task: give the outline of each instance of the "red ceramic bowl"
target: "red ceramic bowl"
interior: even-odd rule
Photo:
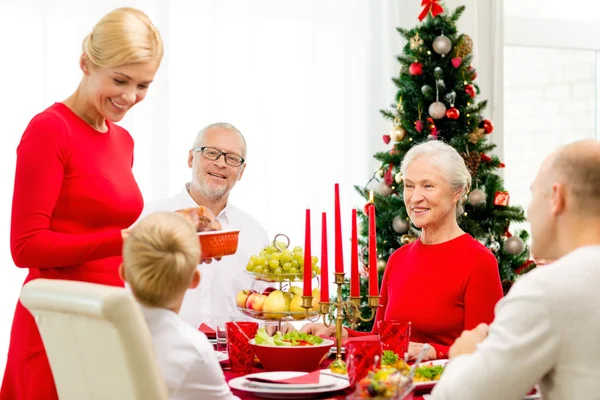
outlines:
[[[212,258],[235,254],[237,250],[239,234],[240,230],[220,230],[218,231],[200,232],[198,235],[201,251],[201,258]]]
[[[317,370],[323,359],[327,356],[332,345],[334,344],[332,340],[324,339],[322,343],[318,345],[306,346],[274,346],[256,345],[254,338],[249,342],[253,347],[257,356],[265,370],[270,371],[302,371],[309,372]]]

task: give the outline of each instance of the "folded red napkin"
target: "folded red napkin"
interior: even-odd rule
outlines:
[[[247,380],[255,382],[269,383],[282,384],[315,384],[319,383],[320,379],[320,371],[316,370],[307,374],[295,377],[283,379],[269,379],[257,377],[246,377]]]
[[[199,326],[198,330],[204,333],[207,337],[207,338],[212,339],[216,338],[216,331],[204,323],[203,323]]]

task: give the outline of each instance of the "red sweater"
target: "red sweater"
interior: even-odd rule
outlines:
[[[495,304],[503,296],[496,257],[487,248],[467,234],[437,245],[425,245],[419,240],[398,249],[390,257],[382,280],[380,306],[375,320],[411,321],[411,342],[428,343],[435,348],[438,359],[447,358],[448,349],[464,329],[472,329],[480,323],[489,323],[493,321]],[[377,333],[376,322],[372,332]]]
[[[107,121],[108,130],[105,134],[96,131],[63,104],[57,103],[33,118],[23,135],[17,151],[17,157],[10,238],[12,255],[16,266],[30,269],[25,282],[38,278],[77,280],[119,286],[124,286],[117,273],[121,258],[122,244],[121,231],[136,221],[143,207],[143,200],[131,170],[133,159],[133,140],[126,130]],[[32,316],[18,303],[13,323],[7,366],[0,394],[0,399],[56,399],[52,378],[39,334]]]

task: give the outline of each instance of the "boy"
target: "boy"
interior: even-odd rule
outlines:
[[[200,281],[200,274],[197,268],[200,252],[198,238],[193,226],[183,217],[174,213],[159,212],[149,215],[137,223],[124,243],[123,254],[123,263],[120,269],[121,276],[127,282],[140,305],[151,334],[157,360],[166,382],[170,399],[184,400],[191,399],[239,399],[231,393],[214,353],[213,347],[204,334],[194,329],[183,321],[178,315],[186,290],[197,287]]]

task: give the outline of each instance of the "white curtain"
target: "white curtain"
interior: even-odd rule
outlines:
[[[333,245],[333,186],[338,181],[341,186],[344,235],[349,238],[351,207],[364,205],[353,189],[354,184],[364,184],[376,166],[371,154],[385,147],[380,137],[390,128],[377,111],[393,102],[395,91],[390,79],[398,70],[394,56],[401,52],[401,42],[395,30],[397,25],[412,26],[417,23],[418,1],[405,12],[403,1],[337,0],[183,0],[162,1],[1,0],[0,5],[0,119],[2,123],[0,154],[4,171],[0,176],[0,295],[4,305],[0,310],[0,370],[3,366],[14,308],[25,273],[14,266],[9,250],[9,230],[16,147],[24,129],[33,116],[54,102],[64,100],[76,88],[81,75],[78,65],[81,40],[103,14],[118,6],[134,6],[146,11],[161,31],[166,47],[165,58],[145,101],[132,110],[122,123],[134,136],[136,147],[134,171],[147,202],[176,193],[191,176],[186,164],[187,153],[199,128],[216,121],[228,121],[236,125],[245,135],[249,144],[248,165],[244,178],[233,191],[231,201],[261,220],[271,237],[280,231],[290,235],[293,244],[303,245],[304,210],[308,205],[313,211],[313,252],[320,253],[320,211],[327,210],[329,217],[330,249]]]

